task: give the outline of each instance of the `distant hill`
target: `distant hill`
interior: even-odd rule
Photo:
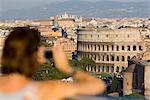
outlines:
[[[51,16],[64,13],[65,12],[67,12],[71,14],[84,17],[88,17],[93,18],[91,17],[108,18],[113,18],[132,17],[148,17],[150,16],[149,12],[149,3],[145,1],[141,2],[118,2],[106,0],[103,0],[95,2],[90,2],[82,0],[71,0],[67,1],[61,2],[56,2],[43,5],[39,6],[26,8],[9,10],[1,12],[0,20],[7,19],[46,19],[50,17]]]

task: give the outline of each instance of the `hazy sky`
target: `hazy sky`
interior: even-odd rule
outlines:
[[[68,1],[72,1],[70,0],[0,0],[0,5],[1,9],[0,10],[5,9],[6,10],[19,8],[30,7],[41,5],[54,2],[59,2]],[[106,1],[110,1],[125,2],[135,2],[146,1],[150,1],[150,0],[108,0]],[[83,1],[88,1],[92,2],[101,1],[105,1],[103,0],[80,0]]]
[[[4,13],[6,14],[12,12],[10,11],[23,10],[24,12],[24,9],[30,9],[42,6],[42,7],[48,4],[50,4],[56,2],[57,4],[57,2],[72,1],[76,1],[74,0],[0,0],[0,18]],[[108,1],[123,2],[139,2],[144,1],[149,2],[149,6],[150,4],[150,0],[77,0],[80,1],[86,1],[91,2],[104,1]],[[17,12],[16,16],[18,14]]]

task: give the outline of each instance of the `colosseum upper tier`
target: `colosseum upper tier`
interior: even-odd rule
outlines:
[[[78,41],[77,45],[78,55],[78,60],[83,59],[81,58],[87,57],[92,59],[96,62],[96,66],[94,67],[87,67],[88,72],[89,71],[101,73],[101,72],[116,73],[124,71],[128,66],[128,59],[130,59],[133,57],[139,57],[139,54],[141,54],[146,51],[145,41],[144,41],[142,36],[141,29],[139,28],[131,28],[113,29],[108,29],[100,28],[102,29],[96,28],[80,28],[78,34]]]

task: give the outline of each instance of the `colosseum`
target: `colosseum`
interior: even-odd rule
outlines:
[[[96,66],[94,67],[87,67],[87,70],[92,72],[103,73],[101,72],[112,73],[116,73],[124,71],[128,66],[128,59],[131,59],[132,57],[136,57],[138,58],[140,54],[144,53],[146,50],[147,49],[145,45],[146,45],[145,41],[143,39],[142,33],[140,28],[125,28],[117,29],[91,28],[80,28],[78,34],[78,42],[77,46],[78,52],[78,60],[83,59],[81,58],[87,57],[92,59],[96,62]]]

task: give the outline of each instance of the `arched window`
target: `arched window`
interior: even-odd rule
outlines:
[[[127,59],[128,61],[130,58],[130,56],[128,56]]]
[[[116,72],[119,72],[119,67],[117,66],[116,68]]]
[[[93,49],[93,47],[91,43],[91,52]]]
[[[114,66],[111,66],[111,73],[114,73]]]
[[[131,57],[134,58],[136,58],[136,56]]]
[[[118,55],[116,61],[119,61],[119,57]]]
[[[88,44],[88,49],[89,51],[90,47]]]
[[[114,45],[112,45],[112,52],[114,49]]]
[[[94,60],[96,60],[96,55],[94,55]]]
[[[107,61],[109,61],[109,55],[107,55]]]
[[[109,72],[109,66],[106,67],[106,72]]]
[[[104,72],[104,65],[102,68],[102,72]]]
[[[125,46],[122,46],[122,50],[125,50],[124,47]]]
[[[98,55],[98,61],[100,61],[100,55]]]
[[[111,61],[114,61],[114,57],[115,56],[111,55]]]
[[[109,45],[107,45],[107,51],[109,51]]]
[[[142,51],[143,50],[141,45],[140,47],[139,45],[139,50]]]
[[[122,57],[122,61],[125,61],[125,57],[123,55]]]
[[[99,73],[101,70],[100,71],[101,67],[99,64],[98,71]]]
[[[122,65],[122,72],[126,71],[125,70],[125,69]]]
[[[103,52],[105,49],[104,48],[104,44],[103,47]]]
[[[133,47],[133,51],[136,51],[136,46],[134,45]]]
[[[94,72],[96,72],[96,67],[94,67]]]
[[[95,46],[95,52],[96,50],[96,44]]]
[[[119,50],[119,46],[117,44],[116,49],[118,52]]]
[[[105,56],[103,54],[103,62],[105,60]]]
[[[100,50],[100,45],[98,46],[99,48],[99,52]]]
[[[127,49],[129,52],[130,50],[130,46],[128,44]]]

